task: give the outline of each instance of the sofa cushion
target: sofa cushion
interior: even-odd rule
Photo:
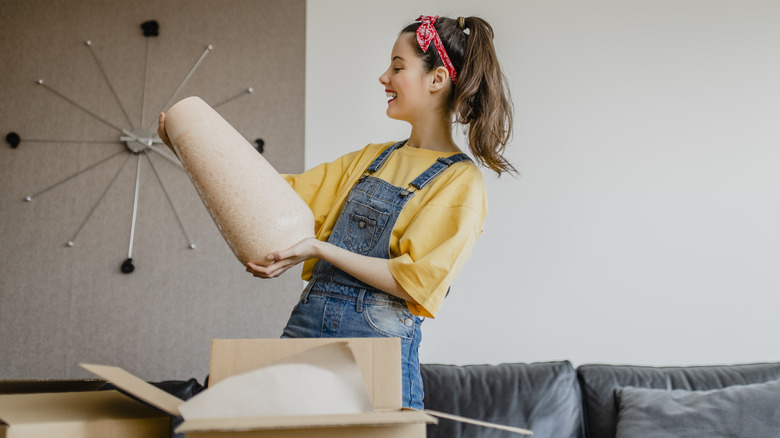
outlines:
[[[642,388],[700,390],[698,391],[720,389],[734,385],[743,385],[780,380],[780,363],[765,363],[761,364],[751,364],[708,366],[676,367],[621,366],[615,365],[581,365],[577,371],[583,396],[583,404],[587,434],[587,438],[616,438],[618,407],[615,397],[615,389],[627,386]]]
[[[518,363],[495,365],[470,365],[464,366],[424,364],[421,368],[425,393],[424,403],[426,408],[489,422],[533,430],[535,438],[584,438],[583,421],[580,395],[575,371],[569,361],[526,364]],[[439,419],[439,425],[428,425],[428,438],[443,437],[452,438],[467,437],[494,438],[519,436],[512,433],[443,419]]]
[[[698,438],[704,436],[711,438],[745,437],[760,438],[777,438],[780,424],[780,380],[767,383],[731,386],[723,389],[705,391],[667,390],[626,387],[616,390],[616,397],[619,408],[617,427],[617,438]]]

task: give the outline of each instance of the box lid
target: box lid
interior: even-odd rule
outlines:
[[[117,367],[89,364],[80,364],[80,366],[95,374],[134,396],[171,415],[180,416],[178,408],[184,401],[146,382],[122,369]]]
[[[437,419],[421,411],[406,410],[402,411],[378,411],[369,413],[340,415],[292,416],[242,418],[200,419],[186,420],[176,429],[176,433],[204,432],[217,431],[234,431],[292,429],[334,427],[381,426],[389,426],[407,424],[430,423],[436,423]]]
[[[213,385],[228,377],[254,370],[314,347],[329,343],[346,342],[352,351],[365,383],[366,388],[376,410],[400,410],[402,406],[400,357],[401,353],[400,340],[396,338],[340,338],[318,339],[214,339],[211,344],[211,351],[209,385]]]

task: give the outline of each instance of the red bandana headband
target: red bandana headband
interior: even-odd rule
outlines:
[[[420,16],[416,21],[422,22],[416,32],[416,37],[419,45],[423,52],[427,51],[432,40],[438,53],[454,84],[456,84],[457,78],[457,73],[447,54],[443,44],[434,26],[435,23],[439,16]]]

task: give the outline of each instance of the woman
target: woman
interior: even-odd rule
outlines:
[[[287,249],[269,254],[269,266],[247,262],[247,271],[260,278],[274,278],[303,261],[303,278],[309,281],[284,330],[282,337],[401,337],[403,406],[423,409],[423,392],[418,353],[422,317],[435,317],[453,279],[471,253],[471,249],[482,230],[487,208],[482,172],[452,139],[453,121],[468,126],[468,148],[476,161],[500,174],[515,169],[501,156],[511,134],[512,109],[493,45],[493,30],[485,20],[475,17],[453,19],[435,16],[422,16],[402,30],[393,47],[388,69],[378,78],[389,98],[386,113],[391,118],[408,122],[412,126],[408,140],[368,146],[299,175],[283,175],[313,211],[316,238],[308,238]],[[167,143],[162,114],[159,133]]]

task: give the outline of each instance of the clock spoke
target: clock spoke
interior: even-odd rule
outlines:
[[[236,99],[243,96],[254,93],[254,88],[250,87],[238,94],[223,101],[212,106],[212,108],[216,108]]]
[[[160,185],[167,200],[172,210],[182,232],[184,236],[188,243],[190,249],[193,249],[197,246],[192,241],[188,235],[181,219],[164,184],[157,171],[147,151],[143,151],[157,180]]]
[[[137,167],[134,198],[132,218],[131,225],[130,237],[128,253],[128,259],[132,261],[132,255],[136,224],[138,209],[138,204],[140,187],[141,165],[141,154],[137,154]]]
[[[167,160],[171,163],[178,167],[179,169],[184,170],[184,168],[182,164],[176,159],[171,157],[166,153],[162,152],[159,148],[153,146],[149,146],[147,149],[151,150],[159,155],[163,158]]]
[[[198,68],[205,58],[213,49],[213,45],[208,45],[206,49],[182,81],[178,87],[168,101],[159,112],[164,112],[169,106],[177,96]]]
[[[149,62],[149,49],[150,43],[148,37],[146,40],[146,58],[144,74],[144,82],[142,92],[141,113],[141,117],[139,125],[143,127],[143,121],[145,118],[146,94],[147,88],[147,81]]]
[[[95,52],[92,41],[88,40],[85,44],[89,48],[92,55],[101,72],[123,113],[128,123],[133,130],[135,128],[129,116],[116,91],[100,61]]]
[[[97,140],[75,139],[25,139],[20,139],[20,143],[82,143],[105,144],[122,144],[122,142],[115,139],[113,140]]]
[[[96,119],[118,131],[123,133],[123,129],[117,126],[95,114],[89,110],[85,108],[66,96],[47,85],[41,78],[36,83],[48,90],[80,109]]]
[[[100,165],[125,152],[125,150],[120,150],[120,151],[81,170],[63,179],[40,191],[32,195],[25,198],[25,201],[30,202],[35,198],[48,191],[53,189],[58,186]]]
[[[119,169],[91,209],[84,220],[78,228],[73,237],[67,244],[68,247],[72,247],[74,244],[77,237],[80,233],[86,223],[92,215],[98,206],[102,201],[109,190],[115,182],[121,172],[127,164],[131,156],[129,153],[127,157]]]
[[[144,75],[144,84],[142,93],[141,114],[141,119],[138,126],[143,126],[143,121],[145,118],[146,94],[147,88],[147,81],[150,52],[150,38],[159,36],[159,23],[155,20],[150,20],[141,24],[141,29],[142,27],[144,37],[146,37],[146,57]]]

